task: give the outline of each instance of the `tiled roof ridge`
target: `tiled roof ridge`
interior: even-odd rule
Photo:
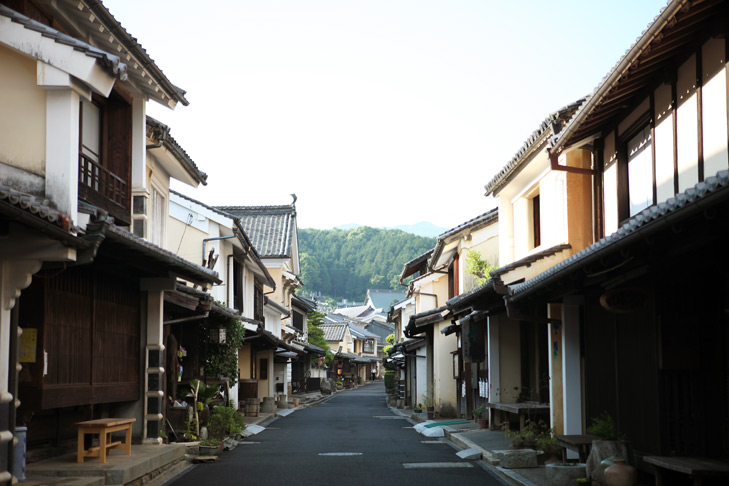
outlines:
[[[585,103],[588,97],[583,97],[574,102],[559,109],[551,113],[543,120],[539,126],[527,139],[522,146],[507,164],[494,176],[490,182],[485,185],[485,194],[489,195],[495,191],[517,167],[521,165],[524,156],[529,153],[536,143],[540,142],[552,128],[555,122],[561,122],[560,129],[564,127],[573,116],[576,111]]]
[[[68,215],[50,206],[47,200],[42,200],[37,197],[14,189],[7,185],[0,183],[0,201],[4,201],[13,206],[56,226],[72,235],[78,234],[78,229]]]
[[[278,211],[295,212],[295,205],[261,205],[257,206],[215,206],[223,211],[227,210],[246,211]]]
[[[690,0],[668,0],[666,4],[646,27],[637,38],[612,67],[603,77],[594,89],[584,98],[584,102],[573,114],[568,122],[564,126],[565,129],[573,125],[575,121],[592,101],[593,97],[598,94],[603,85],[608,81],[633,51],[644,39],[654,25],[672,3],[684,3]],[[563,130],[561,134],[557,135],[551,145],[555,145],[555,142],[560,141],[570,130]],[[595,103],[599,103],[598,99]]]
[[[172,252],[150,242],[114,224],[109,224],[106,231],[117,235],[135,243],[140,246],[148,249],[166,257],[184,266],[186,266],[215,279],[219,281],[219,276],[218,272],[190,261],[179,256]]]
[[[65,45],[90,57],[96,59],[111,73],[124,82],[127,78],[127,65],[121,61],[120,57],[102,50],[87,43],[79,40],[19,13],[3,5],[0,5],[0,15],[7,17],[13,22],[20,24],[25,28],[39,33],[44,37],[48,38],[59,44]]]
[[[498,221],[498,208],[493,208],[488,211],[467,221],[460,224],[455,227],[448,230],[440,234],[437,238],[439,240],[446,238],[463,230],[469,227],[494,218]]]
[[[186,91],[173,84],[162,71],[146,50],[140,43],[137,38],[130,34],[114,16],[103,3],[102,0],[89,0],[90,5],[89,8],[95,15],[106,18],[105,20],[113,22],[111,30],[132,42],[132,45],[126,47],[136,55],[142,57],[141,61],[146,69],[151,70],[174,96],[172,97],[187,106],[189,102],[185,97]],[[147,63],[143,62],[146,60],[150,61]]]

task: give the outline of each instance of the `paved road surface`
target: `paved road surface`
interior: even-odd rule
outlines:
[[[477,484],[481,486],[501,486],[505,484],[477,462],[461,460],[454,454],[458,451],[447,443],[427,438],[412,430],[412,424],[392,412],[385,404],[384,384],[380,382],[340,393],[319,405],[296,411],[271,423],[265,431],[246,440],[250,444],[242,444],[231,451],[224,452],[215,464],[200,464],[170,484],[177,486],[226,485],[278,486],[287,485],[343,484],[347,486],[398,485],[418,485]]]

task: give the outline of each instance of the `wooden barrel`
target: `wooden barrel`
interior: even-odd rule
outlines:
[[[259,416],[259,402],[257,398],[246,398],[245,414],[246,416],[255,417]]]

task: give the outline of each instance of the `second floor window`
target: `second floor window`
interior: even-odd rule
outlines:
[[[531,211],[532,220],[533,242],[533,248],[538,248],[541,244],[541,228],[540,205],[540,197],[538,193],[537,195],[532,198]]]
[[[304,331],[304,319],[303,315],[297,312],[293,311],[292,313],[293,317],[292,321],[293,327],[303,334]]]
[[[237,261],[233,259],[233,303],[232,307],[240,312],[244,312],[244,289],[245,285],[244,272],[244,267]]]

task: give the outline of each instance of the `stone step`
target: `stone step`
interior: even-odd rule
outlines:
[[[185,446],[181,444],[172,444],[168,445],[132,445],[132,455],[127,455],[120,451],[114,451],[107,456],[107,463],[101,464],[97,458],[87,458],[84,463],[76,463],[76,454],[66,455],[26,465],[26,474],[30,480],[37,477],[46,478],[101,478],[101,485],[126,485],[137,479],[149,476],[154,477],[173,467],[178,463],[185,460]]]

